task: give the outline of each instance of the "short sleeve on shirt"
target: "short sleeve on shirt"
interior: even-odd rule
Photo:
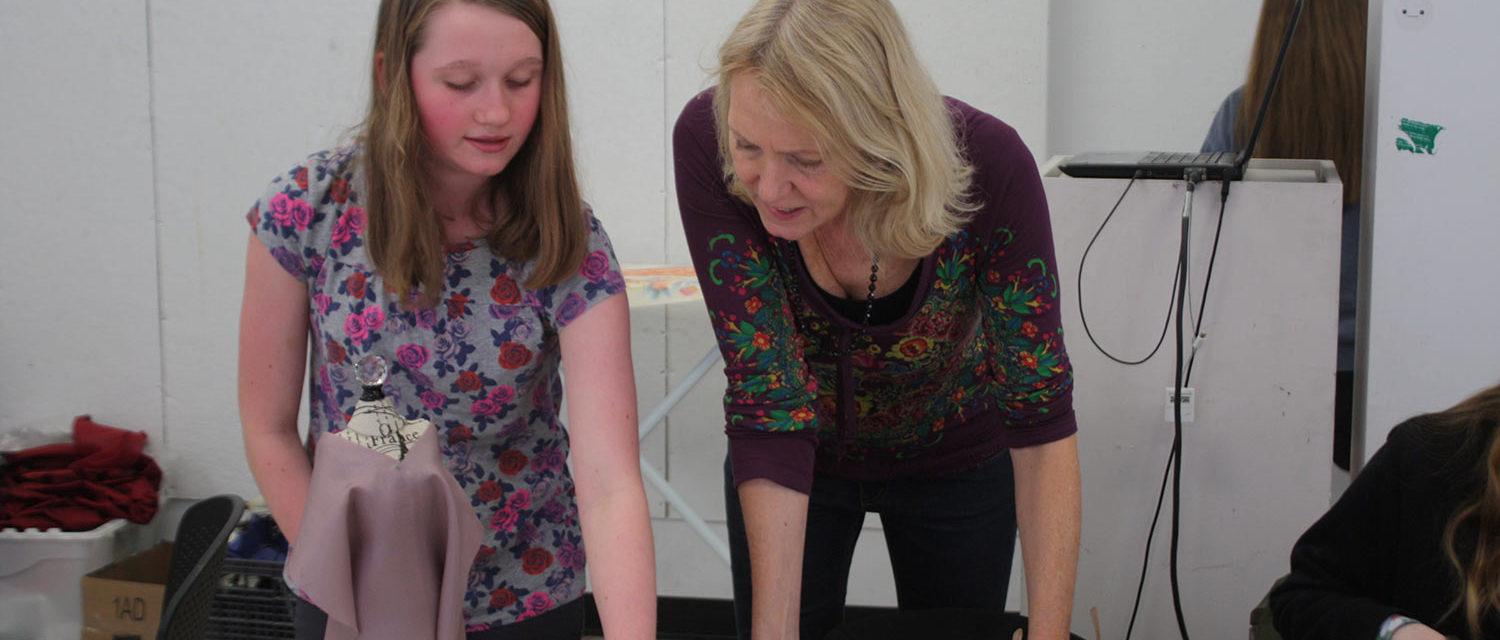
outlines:
[[[589,216],[589,240],[588,251],[575,276],[539,291],[543,306],[553,318],[558,328],[566,326],[596,304],[625,289],[623,274],[607,234],[598,219],[590,211]]]
[[[295,277],[310,282],[318,275],[329,247],[347,252],[362,242],[364,211],[351,184],[355,161],[352,147],[320,152],[273,177],[262,196],[245,215],[252,231],[282,267]]]

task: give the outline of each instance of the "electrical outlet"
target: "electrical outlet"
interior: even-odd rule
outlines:
[[[1182,388],[1182,405],[1181,414],[1183,423],[1191,423],[1194,419],[1195,394],[1193,388]],[[1164,418],[1166,422],[1171,423],[1175,421],[1174,411],[1175,387],[1167,387],[1165,391]]]

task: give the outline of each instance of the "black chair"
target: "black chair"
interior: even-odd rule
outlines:
[[[219,582],[221,567],[226,554],[229,538],[244,510],[243,499],[234,495],[220,495],[201,500],[188,508],[179,524],[173,546],[160,625],[156,640],[183,640],[204,638],[209,614]]]

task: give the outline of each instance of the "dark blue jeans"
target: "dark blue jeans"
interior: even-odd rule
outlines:
[[[962,608],[1004,611],[1016,534],[1013,470],[1008,452],[977,467],[942,477],[875,482],[859,482],[820,475],[815,477],[809,501],[800,604],[800,636],[805,640],[820,640],[841,623],[852,556],[867,511],[880,515],[895,582],[898,608],[905,610],[944,608]],[[732,480],[731,463],[725,459],[726,512],[731,553],[737,635],[744,640],[750,637],[752,595],[749,554],[739,499]]]

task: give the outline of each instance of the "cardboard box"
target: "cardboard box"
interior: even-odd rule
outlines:
[[[82,580],[82,640],[112,640],[130,638],[155,639],[165,599],[165,588],[168,577],[172,546],[170,542],[164,542],[135,555],[87,574]]]

